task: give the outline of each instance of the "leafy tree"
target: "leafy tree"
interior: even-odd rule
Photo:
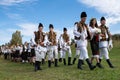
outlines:
[[[16,32],[12,34],[12,38],[10,42],[11,46],[12,45],[20,44],[21,46],[22,42],[22,39],[21,32],[17,30]]]

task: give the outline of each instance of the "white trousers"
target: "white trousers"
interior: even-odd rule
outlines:
[[[89,58],[87,48],[86,46],[83,46],[79,47],[80,51],[80,55],[79,59],[81,59],[81,60]]]
[[[77,58],[80,54],[80,50],[78,49],[76,49],[76,52],[74,58]]]
[[[40,51],[42,59],[45,59],[45,54],[46,56],[47,51],[46,47],[42,47],[41,45],[40,50],[41,48],[41,53]]]
[[[39,51],[35,51],[35,56],[36,54],[35,59],[35,61],[41,61],[42,60],[42,56],[40,52]]]
[[[41,52],[42,58],[43,59],[45,59],[46,52]]]
[[[77,40],[76,42],[77,46],[76,50],[76,54],[77,56],[79,52],[80,55],[79,56],[79,60],[80,58],[81,60],[89,58],[88,56],[87,45],[87,40]]]
[[[104,54],[105,59],[109,59],[109,55],[108,50],[107,48],[100,48],[100,59],[104,58],[103,57]]]
[[[70,46],[66,46],[66,49],[62,49],[62,56],[61,54],[62,58],[65,58],[66,56],[67,51],[68,53],[68,57],[71,57],[72,56],[71,47]]]
[[[48,60],[52,60],[53,58],[58,59],[58,51],[57,46],[48,46]]]
[[[60,54],[60,58],[64,57],[63,56],[62,48],[59,52]]]

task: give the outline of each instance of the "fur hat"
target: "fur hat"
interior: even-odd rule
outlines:
[[[53,25],[54,24],[49,24],[49,28],[54,28]]]
[[[43,27],[43,24],[41,23],[40,22],[38,28]]]
[[[105,20],[106,20],[105,17],[101,17],[100,21]]]
[[[86,17],[87,17],[87,16],[86,12],[82,12],[81,14],[81,18]]]
[[[67,28],[63,28],[63,31],[67,31]]]

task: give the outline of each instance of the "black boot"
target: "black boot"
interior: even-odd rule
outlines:
[[[41,67],[41,62],[38,61],[38,70],[42,70]]]
[[[51,67],[51,60],[48,60],[48,67]]]
[[[36,60],[35,62],[35,66],[34,64],[35,68],[34,71],[36,72],[38,68],[37,65],[38,67],[37,62]]]
[[[59,58],[59,62],[62,62],[62,58]]]
[[[43,58],[42,60],[42,64],[45,64],[45,60]]]
[[[55,59],[55,67],[58,67],[58,59]]]
[[[73,64],[75,64],[76,58],[73,59]]]
[[[82,65],[82,61],[84,61],[79,59],[78,61],[78,65],[77,68],[83,70]]]
[[[42,70],[40,66],[41,64],[41,62],[37,61],[35,61],[35,72],[38,70]]]
[[[84,61],[82,59],[82,65],[85,65]]]
[[[104,67],[100,64],[102,63],[97,63],[96,66],[100,67],[98,68],[102,68]]]
[[[114,67],[110,61],[110,59],[108,59],[106,60],[110,68],[114,68]]]
[[[68,57],[68,65],[72,65],[71,62],[71,57]]]
[[[90,63],[89,59],[86,59],[86,61],[89,66],[90,70],[92,70],[97,67],[95,66],[94,66]]]
[[[99,62],[101,63],[102,59],[99,58]]]
[[[65,58],[63,59],[64,65],[66,65],[66,59]]]

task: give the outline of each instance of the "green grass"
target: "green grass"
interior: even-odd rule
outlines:
[[[88,65],[85,63],[84,67],[83,65],[84,70],[78,70],[77,67],[77,61],[75,65],[69,66],[64,66],[63,63],[59,63],[59,66],[61,67],[54,67],[54,65],[53,64],[51,68],[49,68],[47,67],[47,63],[44,65],[42,67],[43,70],[41,71],[34,72],[34,67],[28,63],[24,64],[20,63],[15,63],[8,60],[4,60],[3,58],[0,58],[0,80],[120,80],[120,42],[118,41],[119,42],[114,42],[114,47],[111,52],[110,50],[110,55],[111,61],[116,68],[113,69],[109,68],[109,67],[106,62],[105,59],[103,59],[102,64],[104,67],[104,69],[101,69],[97,68],[94,70],[93,71],[89,70]],[[73,55],[74,55],[74,51],[75,51],[73,47],[72,48]],[[89,50],[89,56],[91,53],[89,48]]]

